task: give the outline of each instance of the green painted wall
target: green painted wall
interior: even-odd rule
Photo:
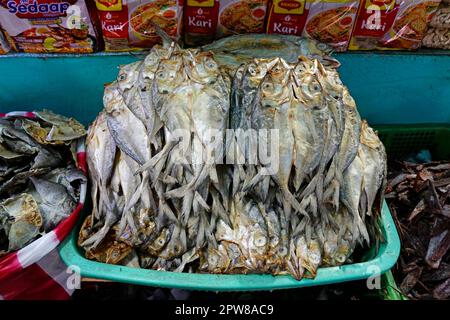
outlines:
[[[356,101],[362,116],[374,124],[417,123],[429,122],[440,123],[450,123],[450,55],[440,54],[386,53],[347,53],[334,55],[341,61],[341,77],[350,90]],[[103,84],[114,80],[117,75],[119,65],[135,61],[139,58],[130,54],[101,54],[78,56],[61,55],[57,56],[39,56],[19,54],[0,57],[0,113],[15,110],[28,110],[48,108],[60,113],[76,117],[85,124],[91,122],[102,107]]]

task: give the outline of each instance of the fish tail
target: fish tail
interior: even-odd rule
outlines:
[[[109,224],[105,224],[99,231],[84,241],[81,245],[81,247],[86,248],[91,248],[89,249],[95,248],[99,245],[101,241],[105,238],[110,229],[110,225]]]
[[[210,207],[209,206],[200,194],[196,191],[195,190],[194,197],[194,201],[198,203],[204,210],[209,211],[210,211]]]
[[[315,175],[308,184],[300,195],[300,198],[304,198],[308,196],[315,191],[318,180],[318,175]]]
[[[249,190],[254,188],[256,184],[257,184],[266,176],[262,174],[262,171],[258,171],[258,172],[252,179],[244,181],[243,187],[242,188],[242,192],[246,193]]]
[[[200,217],[200,222],[197,236],[196,241],[196,247],[199,251],[202,247],[204,242],[205,236],[205,228],[206,230],[205,222],[202,217],[201,215]]]
[[[296,192],[298,192],[303,182],[304,178],[304,173],[298,169],[296,168],[295,172],[294,181],[294,188]]]
[[[182,209],[181,214],[181,221],[183,226],[185,226],[187,225],[190,214],[192,207],[194,195],[195,194],[191,191],[186,194],[186,195],[183,199]]]
[[[178,222],[178,220],[174,213],[173,213],[171,209],[163,199],[160,199],[159,204],[159,206],[163,213],[171,220],[175,222]]]

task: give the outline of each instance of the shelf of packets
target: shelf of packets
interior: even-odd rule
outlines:
[[[161,41],[156,31],[156,25],[171,37],[189,46],[201,45],[231,34],[254,33],[284,34],[310,37],[330,45],[338,52],[350,50],[413,50],[423,47],[450,49],[450,0],[241,0],[43,0],[0,0],[0,55],[10,51],[36,53],[90,53],[100,51],[114,52],[144,50]]]

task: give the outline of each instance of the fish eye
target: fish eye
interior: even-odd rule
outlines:
[[[321,91],[321,87],[317,82],[313,82],[310,89],[312,90],[310,91],[317,93]]]
[[[212,265],[216,265],[218,261],[218,257],[215,255],[209,255],[208,259],[210,264]]]
[[[165,73],[162,71],[161,71],[157,73],[157,77],[160,79],[164,79],[165,77]]]
[[[119,75],[118,78],[119,81],[124,81],[126,79],[126,75],[127,74],[123,73]]]
[[[278,65],[276,66],[272,69],[272,70],[277,73],[278,72],[282,71],[281,70],[281,69]]]
[[[251,64],[250,66],[249,64],[248,71],[250,74],[250,75],[255,76],[257,74],[256,67],[254,64]]]
[[[273,88],[272,84],[268,82],[265,82],[263,85],[263,89],[265,90],[269,90]]]
[[[298,64],[297,63],[296,69],[295,67],[296,72],[305,72],[306,70],[306,68],[303,62],[302,62]]]
[[[210,69],[213,69],[217,67],[216,63],[212,60],[209,59],[206,63],[206,67]]]
[[[254,240],[254,245],[258,247],[261,247],[266,245],[267,241],[267,239],[265,237],[261,236],[260,237],[256,237]]]
[[[288,251],[286,247],[280,247],[278,250],[279,255],[283,256],[287,255],[287,251]]]

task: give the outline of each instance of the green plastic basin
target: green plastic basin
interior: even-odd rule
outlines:
[[[82,276],[140,285],[198,290],[221,291],[242,291],[269,290],[293,288],[322,285],[341,282],[365,279],[386,273],[395,263],[400,253],[400,240],[392,218],[385,202],[382,209],[382,227],[386,240],[380,247],[378,253],[372,258],[363,262],[334,267],[320,268],[315,279],[303,279],[299,282],[290,276],[253,275],[223,275],[167,272],[127,267],[102,263],[86,259],[83,252],[77,245],[78,233],[80,226],[77,227],[60,247],[60,254],[66,265],[78,267]]]

